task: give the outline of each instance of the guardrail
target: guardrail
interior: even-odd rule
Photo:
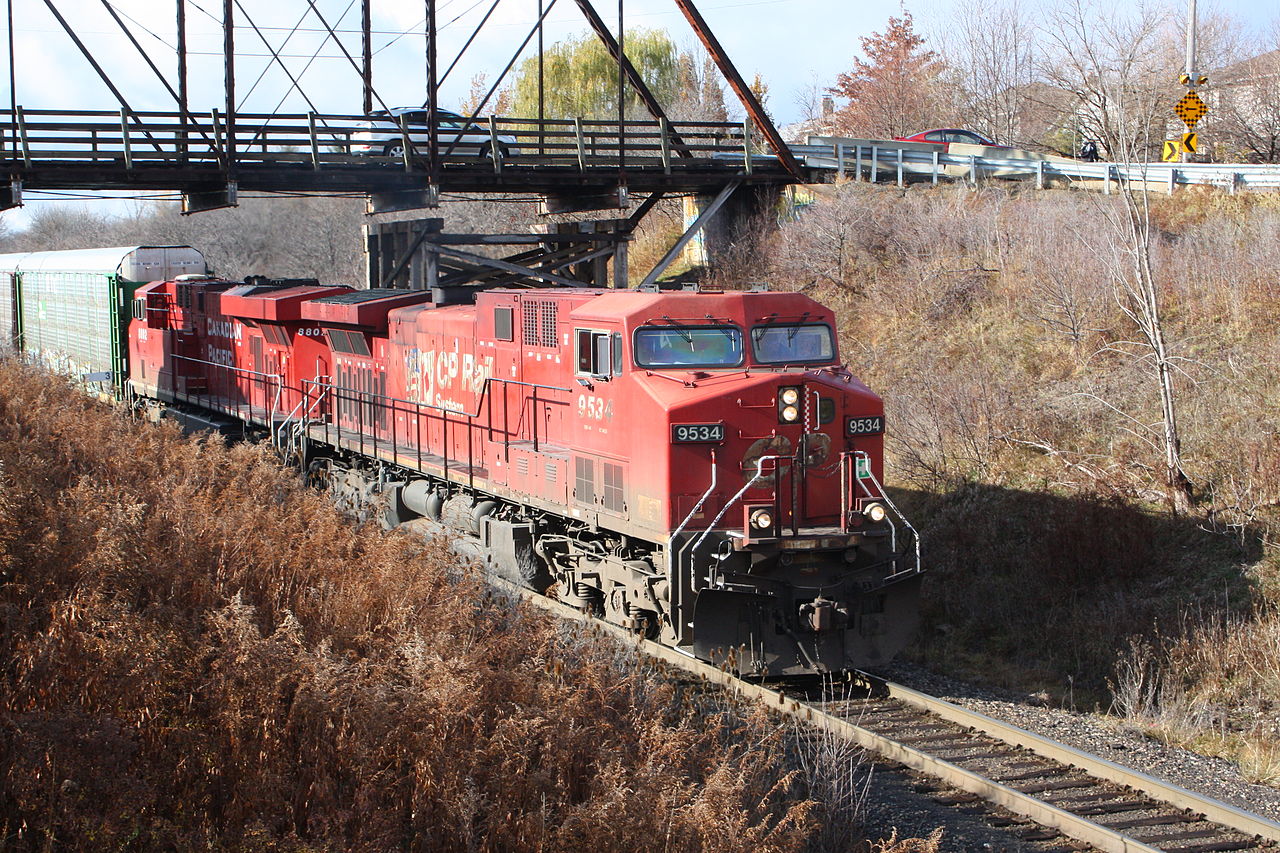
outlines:
[[[972,183],[992,179],[1035,181],[1037,188],[1083,184],[1109,193],[1122,182],[1172,192],[1179,186],[1202,185],[1219,187],[1227,191],[1280,189],[1280,164],[1130,163],[1094,162],[949,153],[940,145],[936,151],[920,150],[917,143],[911,147],[834,138],[809,137],[809,144],[790,146],[795,154],[807,167],[835,171],[839,177],[872,182],[893,182],[900,186],[910,182],[960,180]]]

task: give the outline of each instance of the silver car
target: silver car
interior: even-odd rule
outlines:
[[[350,151],[354,154],[364,156],[385,156],[399,158],[404,156],[404,138],[400,126],[401,116],[405,120],[410,140],[417,152],[422,153],[430,143],[428,127],[428,110],[423,107],[401,107],[372,112],[373,120],[361,123],[361,129],[352,135]],[[500,158],[505,159],[519,153],[514,137],[502,134],[491,136],[486,121],[478,118],[462,133],[467,118],[452,112],[437,109],[438,143],[441,156],[453,146],[452,155],[491,157],[496,149]]]

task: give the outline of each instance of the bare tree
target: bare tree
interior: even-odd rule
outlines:
[[[952,19],[952,25],[941,37],[942,51],[957,83],[961,110],[967,125],[1004,144],[1032,142],[1021,125],[1027,112],[1038,62],[1036,33],[1031,21],[1030,11],[1023,0],[996,0],[995,4],[978,0],[960,0]]]
[[[1041,31],[1045,46],[1040,65],[1043,78],[1052,86],[1075,94],[1074,119],[1084,138],[1098,139],[1112,160],[1148,154],[1155,127],[1156,151],[1163,136],[1164,124],[1171,120],[1176,65],[1171,66],[1163,37],[1169,14],[1165,7],[1139,2],[1124,15],[1102,0],[1067,0],[1050,12]]]
[[[1163,139],[1171,111],[1174,71],[1179,63],[1172,56],[1165,9],[1140,4],[1126,17],[1100,7],[1098,0],[1069,0],[1054,13],[1046,36],[1052,61],[1044,67],[1050,80],[1077,93],[1080,123],[1103,141],[1113,161],[1140,164]],[[1105,261],[1119,308],[1139,332],[1134,340],[1111,343],[1107,349],[1139,360],[1152,378],[1162,414],[1144,437],[1161,456],[1165,493],[1175,514],[1189,511],[1193,487],[1183,465],[1178,417],[1177,377],[1179,360],[1168,343],[1158,284],[1152,262],[1153,234],[1147,185],[1139,173],[1138,186],[1123,181],[1118,205],[1100,201],[1095,205],[1106,228],[1089,240]]]
[[[1147,367],[1157,388],[1162,417],[1154,429],[1157,445],[1162,455],[1166,494],[1174,512],[1181,514],[1189,512],[1193,492],[1192,483],[1183,466],[1175,381],[1180,371],[1167,339],[1159,289],[1152,263],[1152,228],[1149,197],[1145,189],[1136,190],[1126,185],[1121,193],[1122,204],[1109,219],[1111,238],[1108,246],[1112,281],[1120,308],[1139,330],[1138,340],[1112,343],[1110,349],[1136,356]]]
[[[1270,41],[1270,49],[1221,69],[1212,78],[1218,115],[1215,124],[1225,149],[1225,155],[1231,159],[1241,158],[1259,162],[1280,162],[1280,23],[1278,23]]]

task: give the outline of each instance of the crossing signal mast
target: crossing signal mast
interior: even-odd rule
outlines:
[[[1186,162],[1189,155],[1197,152],[1198,138],[1195,128],[1198,122],[1208,111],[1208,107],[1196,92],[1196,88],[1207,84],[1209,78],[1197,69],[1197,0],[1189,0],[1184,70],[1179,77],[1179,82],[1189,90],[1175,106],[1175,111],[1188,129],[1182,136],[1180,144],[1181,162]]]

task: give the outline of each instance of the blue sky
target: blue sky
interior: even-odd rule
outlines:
[[[904,7],[898,2],[843,0],[696,0],[699,8],[745,78],[760,73],[770,87],[769,107],[779,124],[801,119],[800,91],[831,84],[858,52],[860,38],[879,30]],[[117,108],[116,102],[40,0],[13,0],[17,102],[29,108]],[[287,61],[313,105],[321,112],[359,113],[361,92],[358,74],[326,38],[321,21],[306,13],[306,0],[241,0],[268,39],[279,46],[295,23],[303,26],[286,44]],[[421,103],[424,77],[422,1],[374,0],[375,86],[388,105]],[[174,109],[172,99],[117,29],[98,0],[56,0],[56,5],[100,58],[134,109]],[[442,87],[441,106],[454,109],[466,95],[472,77],[484,71],[491,82],[529,32],[540,0],[502,0],[487,26]],[[237,87],[245,110],[303,112],[310,107],[269,59],[261,41],[251,28],[237,30]],[[187,0],[192,108],[203,112],[223,104],[219,0]],[[174,0],[113,0],[157,65],[174,79]],[[442,66],[451,62],[492,0],[437,0]],[[1280,5],[1274,0],[1200,0],[1200,15],[1225,14],[1237,20],[1246,32],[1263,39],[1280,27]],[[627,25],[667,29],[681,45],[693,47],[696,39],[673,0],[622,0]],[[904,6],[914,14],[918,29],[936,42],[951,26],[962,0],[913,0]],[[359,0],[316,0],[328,22],[340,31],[349,52],[359,56]],[[548,43],[587,28],[573,0],[557,0],[547,17],[546,36]],[[597,11],[616,27],[618,0],[595,0]],[[1185,15],[1185,2],[1173,2],[1169,14],[1177,19]],[[1134,4],[1111,4],[1099,9],[1129,9]],[[321,47],[320,56],[302,73],[311,55]],[[1026,8],[1038,8],[1032,0],[1021,0]],[[9,89],[6,73],[0,87]]]

